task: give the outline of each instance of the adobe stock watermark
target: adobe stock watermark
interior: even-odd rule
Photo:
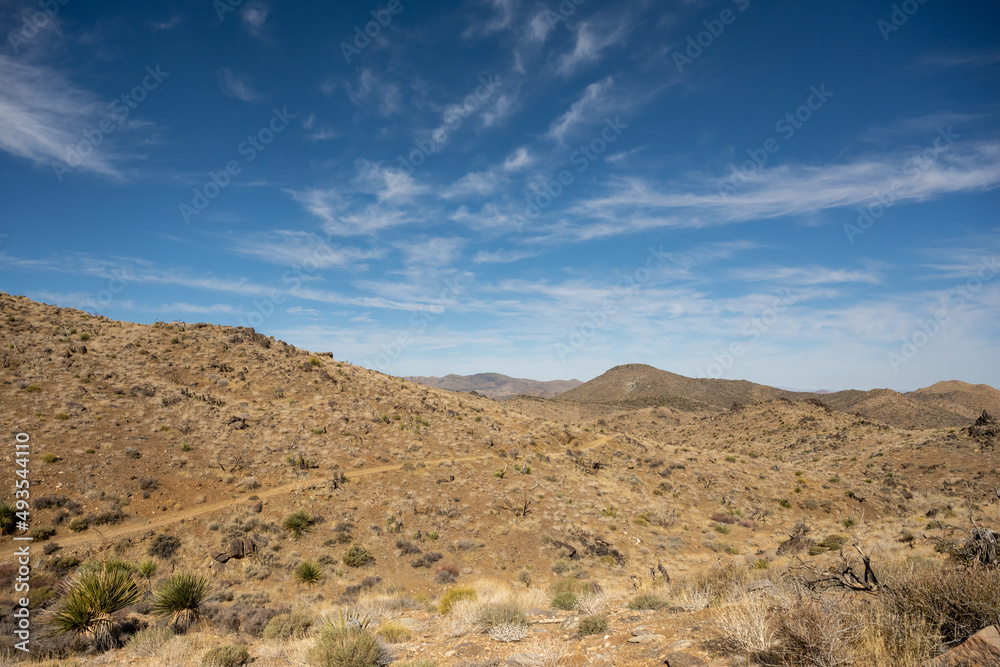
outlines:
[[[683,73],[685,67],[692,64],[703,55],[704,51],[712,46],[719,37],[723,34],[727,27],[735,22],[739,15],[731,9],[722,9],[717,19],[707,19],[702,22],[706,29],[694,35],[689,35],[686,41],[687,45],[683,52],[679,51],[673,51],[672,58],[679,73]],[[743,13],[750,5],[750,0],[731,0],[737,7],[738,12]]]
[[[906,182],[896,179],[886,188],[871,195],[875,201],[867,205],[858,208],[858,216],[855,224],[845,223],[843,229],[849,242],[853,245],[857,237],[862,235],[897,202],[906,190]],[[931,146],[910,158],[903,166],[904,172],[911,178],[929,170],[934,165],[941,154],[949,150],[960,136],[949,127],[938,130],[938,135]]]
[[[382,31],[390,25],[394,17],[402,13],[405,8],[400,0],[390,0],[384,9],[380,8],[369,12],[373,19],[364,23],[363,27],[357,24],[353,31],[353,38],[350,42],[346,41],[341,41],[339,46],[348,64],[350,64],[353,56],[360,55]]]
[[[544,186],[536,188],[534,194],[525,196],[525,207],[519,217],[511,222],[520,234],[527,222],[534,221],[560,197],[577,179],[569,169],[562,169],[555,177],[545,180]],[[613,144],[630,125],[621,122],[620,115],[612,119],[606,119],[600,134],[589,142],[581,145],[570,155],[570,163],[575,166],[578,173],[582,174]]]
[[[70,0],[40,0],[37,4],[41,9],[23,17],[22,24],[19,29],[8,33],[8,40],[15,55],[19,52],[21,46],[28,43],[58,15],[61,7],[69,4]]]
[[[533,26],[535,21],[544,21],[547,25],[547,30],[551,30],[557,26],[560,22],[568,20],[575,12],[578,6],[584,4],[587,0],[562,0],[558,6],[556,12],[546,6],[539,14],[536,14],[532,22]]]
[[[737,360],[745,354],[750,347],[778,321],[780,315],[796,302],[788,290],[783,290],[776,293],[774,302],[755,316],[748,319],[740,328],[740,333],[746,340],[731,343],[727,348],[713,355],[714,362],[709,365],[705,370],[699,372],[698,377],[709,378],[721,378],[726,371],[733,367]]]
[[[190,224],[192,217],[197,216],[232,183],[232,178],[242,173],[243,166],[251,163],[275,140],[276,136],[285,130],[297,114],[290,114],[285,106],[280,111],[275,107],[268,122],[256,132],[251,134],[237,146],[236,152],[243,158],[242,162],[236,159],[229,160],[222,169],[217,172],[209,171],[209,179],[203,186],[193,188],[191,203],[180,203],[178,209],[181,217],[185,224]]]
[[[975,274],[963,283],[950,290],[944,306],[936,311],[933,315],[921,321],[918,329],[903,339],[898,349],[887,354],[887,360],[894,373],[898,373],[900,368],[908,363],[940,333],[950,318],[952,312],[960,310],[982,290],[984,285],[994,279],[1000,271],[997,256],[995,255],[990,258],[982,258]]]
[[[162,72],[158,63],[155,67],[148,66],[144,69],[147,73],[137,85],[108,104],[108,115],[99,122],[96,127],[84,131],[82,140],[72,146],[67,147],[65,151],[66,159],[62,162],[54,160],[51,165],[58,180],[62,182],[64,175],[71,173],[83,163],[84,159],[94,152],[104,141],[110,135],[123,125],[130,115],[131,111],[135,109],[169,76],[169,72]]]
[[[455,304],[464,292],[468,285],[456,279],[446,280],[438,296],[434,299],[431,305],[412,314],[409,320],[409,328],[398,332],[394,337],[379,344],[380,352],[370,359],[366,359],[362,364],[363,366],[383,373],[387,372],[391,365],[400,358],[409,346],[416,342],[415,337],[425,333],[429,327],[451,307]]]
[[[898,31],[908,22],[909,18],[916,14],[922,5],[926,4],[927,0],[905,0],[901,3],[892,5],[889,20],[879,19],[876,24],[883,37],[884,41],[888,41],[891,34]]]
[[[650,281],[655,272],[662,270],[669,262],[686,269],[691,265],[671,259],[671,253],[665,252],[662,245],[658,249],[650,246],[645,262],[620,278],[613,287],[611,296],[603,301],[599,307],[588,311],[582,321],[571,327],[565,341],[555,344],[555,351],[561,362],[566,362],[569,357],[585,347],[594,336],[609,325],[610,319],[619,311],[620,303],[632,297]]]
[[[439,151],[446,141],[447,134],[455,130],[474,114],[493,93],[500,84],[492,72],[478,77],[479,84],[472,93],[467,96],[460,105],[452,105],[447,108],[442,117],[441,134],[435,131],[426,139],[415,139],[414,144],[415,148],[406,156],[401,154],[397,156],[398,166],[401,171],[408,175],[412,175],[418,167],[424,164],[429,157]]]
[[[724,182],[719,184],[719,195],[725,198],[745,185],[751,177],[759,174],[770,157],[782,148],[775,137],[768,137],[759,148],[748,148],[746,152],[750,159],[743,162],[739,169],[734,169],[729,178]],[[834,94],[826,89],[825,84],[820,84],[818,88],[814,85],[810,87],[810,94],[802,105],[778,118],[773,126],[785,141],[791,140],[800,129],[812,118],[814,113],[820,110]]]

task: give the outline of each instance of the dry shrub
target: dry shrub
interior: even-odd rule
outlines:
[[[951,646],[957,645],[986,626],[1000,623],[1000,569],[977,567],[962,569],[946,566],[918,567],[911,564],[885,574],[882,579],[883,587],[878,596],[888,613],[906,618],[922,621],[937,629],[946,645]]]
[[[781,655],[785,664],[815,665],[819,667],[854,664],[853,655],[850,642],[854,631],[848,626],[849,618],[836,599],[829,597],[809,597],[801,593],[774,615],[773,622],[775,637],[781,644]]]
[[[761,595],[744,595],[722,608],[717,617],[717,622],[727,638],[736,644],[741,651],[755,653],[767,651],[775,641],[775,634],[772,624],[773,613],[769,599]]]

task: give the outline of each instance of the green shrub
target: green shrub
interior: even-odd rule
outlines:
[[[203,605],[211,590],[208,580],[204,576],[186,572],[173,575],[162,583],[154,596],[153,605],[153,612],[158,615],[170,617],[170,623],[179,628],[185,628],[200,618]]]
[[[53,463],[58,461],[61,459],[56,454],[49,452],[41,455],[41,460],[46,463]]]
[[[571,610],[576,608],[578,603],[577,597],[574,593],[567,591],[558,594],[554,596],[551,603],[554,608],[562,610]]]
[[[839,534],[832,534],[827,536],[817,544],[831,550],[839,550],[848,541],[849,537]]]
[[[88,569],[82,568],[72,579],[66,595],[53,611],[48,621],[56,634],[73,633],[93,639],[99,646],[107,648],[113,645],[116,625],[113,615],[141,600],[142,592],[129,570],[118,567],[106,567],[99,569],[92,567]]]
[[[308,585],[315,585],[321,580],[323,575],[322,570],[317,563],[310,561],[304,561],[298,565],[295,571],[295,575],[299,582]]]
[[[246,644],[231,644],[216,647],[207,652],[203,657],[201,663],[203,667],[241,667],[249,663],[251,658]]]
[[[461,600],[474,599],[478,596],[476,592],[472,587],[450,587],[442,596],[438,605],[438,612],[443,615],[448,614],[456,603]]]
[[[388,643],[400,643],[408,641],[412,638],[412,633],[410,629],[399,623],[392,621],[383,621],[374,633]]]
[[[72,520],[69,524],[69,530],[73,532],[80,532],[89,529],[89,524],[88,520],[84,517],[77,517]]]
[[[37,385],[32,384],[25,387],[25,391],[29,392],[30,393],[34,393],[41,392],[42,388],[41,387]]]
[[[306,510],[298,510],[287,515],[283,521],[283,527],[294,535],[296,539],[300,538],[304,533],[312,530],[315,522],[314,518]]]
[[[645,592],[638,595],[628,604],[628,608],[634,610],[660,610],[669,606],[669,601],[665,598],[657,594],[650,592]]]
[[[266,625],[263,632],[263,638],[268,639],[287,640],[306,636],[313,623],[313,619],[302,611],[275,615]]]
[[[44,541],[49,539],[56,534],[56,530],[49,526],[39,526],[28,531],[27,536],[32,538],[37,541]]]
[[[589,616],[584,618],[579,623],[577,632],[581,635],[588,635],[599,634],[607,631],[608,627],[608,622],[606,618],[602,616]]]
[[[346,552],[342,559],[344,564],[350,567],[361,567],[373,562],[376,558],[366,549],[358,545],[354,545]]]

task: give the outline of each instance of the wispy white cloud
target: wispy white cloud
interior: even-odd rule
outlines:
[[[402,107],[402,94],[400,86],[396,83],[385,81],[370,69],[366,68],[359,73],[357,84],[344,83],[344,87],[349,98],[355,105],[362,109],[375,109],[380,115],[388,117],[399,113]],[[328,84],[326,90],[331,91],[336,88],[332,84]]]
[[[243,28],[251,35],[259,39],[263,38],[270,11],[269,6],[263,2],[256,1],[247,3],[242,9],[240,16]]]
[[[450,266],[459,256],[467,241],[463,238],[457,237],[438,237],[421,240],[410,239],[394,244],[404,253],[407,265],[419,264],[438,267]]]
[[[520,147],[512,153],[501,163],[482,171],[475,171],[467,173],[441,192],[441,196],[447,199],[454,199],[469,196],[484,196],[492,194],[502,189],[509,183],[511,174],[521,171],[531,165],[534,161],[534,156],[524,147]]]
[[[926,55],[920,61],[922,65],[934,68],[975,67],[983,67],[1000,63],[1000,49],[958,52],[943,54]]]
[[[182,16],[178,14],[174,14],[167,20],[159,22],[151,22],[151,26],[158,31],[163,31],[170,30],[181,24],[183,20]]]
[[[786,165],[762,170],[750,176],[735,193],[723,195],[720,188],[731,182],[731,177],[704,177],[696,181],[658,186],[638,177],[619,178],[611,182],[609,195],[582,200],[569,209],[570,213],[593,221],[556,230],[582,240],[663,227],[700,227],[788,216],[808,216],[829,209],[863,205],[873,202],[878,194],[893,193],[894,205],[924,201],[955,193],[983,191],[1000,187],[1000,142],[978,142],[956,145],[932,163],[922,163],[923,169],[915,168],[911,155],[901,154],[832,165]]]
[[[484,22],[479,17],[479,11],[476,15],[476,21],[462,33],[463,39],[471,39],[479,35],[487,35],[508,30],[512,27],[520,0],[483,0],[480,4],[487,5],[493,9],[493,15]]]
[[[493,202],[488,202],[482,206],[478,212],[471,211],[468,206],[462,205],[450,216],[451,220],[477,231],[498,233],[508,232],[517,228],[521,222],[511,215],[500,210],[499,206]]]
[[[258,102],[264,100],[263,96],[252,84],[250,77],[234,73],[229,67],[224,67],[218,71],[218,77],[222,93],[226,96],[250,103]]]
[[[865,283],[876,284],[881,282],[881,276],[874,270],[858,270],[836,269],[819,266],[798,267],[778,266],[768,266],[766,267],[751,267],[731,270],[727,273],[734,280],[746,282],[773,282],[794,285],[814,285],[836,283]]]
[[[16,60],[0,54],[0,135],[0,149],[28,160],[39,166],[47,165],[55,161],[73,168],[119,179],[122,174],[117,164],[122,157],[113,153],[108,142],[95,146],[90,141],[84,150],[76,150],[84,139],[84,131],[95,129],[111,110],[99,102],[96,95],[75,85],[53,69]]]
[[[599,60],[603,50],[621,40],[626,33],[625,24],[601,24],[585,21],[579,23],[576,28],[575,41],[572,51],[565,54],[559,59],[557,70],[559,74],[566,75],[571,74],[584,65],[593,63]]]
[[[243,235],[237,238],[229,250],[238,254],[256,258],[266,262],[292,267],[305,266],[318,269],[335,268],[363,268],[365,261],[381,257],[385,254],[383,250],[331,245],[328,241],[316,234],[302,231],[282,230],[275,230],[271,232]]]
[[[376,195],[380,202],[388,201],[407,202],[418,196],[428,192],[428,187],[419,183],[413,176],[395,168],[389,167],[383,167],[381,163],[374,163],[362,160],[359,164],[359,173],[355,181],[360,191]]]
[[[540,251],[515,250],[510,251],[501,248],[495,251],[482,250],[477,253],[473,260],[476,264],[485,263],[511,263],[534,257],[540,255]]]
[[[571,105],[568,110],[551,124],[547,136],[557,141],[561,142],[579,126],[585,123],[594,121],[593,116],[599,114],[614,83],[614,79],[610,75],[600,81],[588,85],[581,97]]]

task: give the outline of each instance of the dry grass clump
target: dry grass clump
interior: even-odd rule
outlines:
[[[793,581],[763,591],[728,597],[717,616],[719,626],[728,640],[742,652],[754,654],[760,662],[786,664],[879,666],[888,664],[917,666],[962,642],[982,628],[1000,622],[1000,569],[960,568],[951,563],[910,562],[877,568],[880,585],[874,593],[852,592],[842,588],[812,590]]]

